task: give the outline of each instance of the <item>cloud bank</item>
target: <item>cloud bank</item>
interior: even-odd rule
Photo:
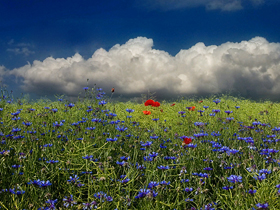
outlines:
[[[19,68],[8,70],[4,67],[0,67],[0,76],[14,76],[22,81],[21,89],[28,93],[35,93],[42,96],[46,95],[65,94],[73,97],[77,97],[79,93],[84,91],[82,88],[87,86],[87,79],[89,79],[88,87],[101,87],[109,95],[112,87],[115,87],[115,94],[121,94],[125,97],[131,98],[140,96],[147,93],[147,91],[156,92],[157,99],[164,99],[168,100],[177,96],[199,95],[224,93],[231,90],[241,93],[241,96],[255,98],[271,98],[272,100],[280,98],[280,43],[269,43],[265,38],[259,37],[252,38],[251,40],[238,43],[227,42],[218,46],[214,45],[208,46],[201,42],[196,44],[189,49],[183,49],[173,57],[164,51],[153,49],[153,40],[143,37],[128,40],[124,45],[117,44],[107,51],[101,48],[95,51],[91,58],[85,59],[77,53],[71,57],[66,58],[57,58],[49,57],[42,61],[35,61]]]

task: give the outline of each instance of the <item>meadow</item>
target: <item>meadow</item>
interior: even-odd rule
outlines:
[[[148,98],[141,104],[129,102],[110,103],[101,88],[91,90],[84,88],[87,97],[74,103],[69,102],[61,98],[54,102],[43,100],[31,104],[23,100],[13,101],[2,92],[0,104],[0,207],[5,210],[18,209],[125,209],[192,209],[280,209],[279,194],[280,196],[279,119],[280,104],[268,101],[258,102],[226,96],[218,99],[214,96],[200,100],[181,100],[173,103],[161,102]]]

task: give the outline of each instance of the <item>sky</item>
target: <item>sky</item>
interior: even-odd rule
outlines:
[[[33,100],[45,98],[53,100],[62,95],[69,100],[76,100],[85,96],[84,87],[95,88],[99,87],[105,92],[105,96],[111,100],[141,102],[142,95],[151,92],[159,103],[163,100],[172,101],[182,97],[187,98],[192,96],[201,97],[228,93],[235,96],[256,100],[263,100],[280,101],[280,29],[279,25],[280,15],[280,0],[121,0],[104,0],[100,1],[92,0],[62,0],[56,1],[44,0],[0,1],[0,78],[2,87],[9,91],[13,91],[14,100],[27,96]],[[112,96],[111,92],[113,86],[116,90]]]

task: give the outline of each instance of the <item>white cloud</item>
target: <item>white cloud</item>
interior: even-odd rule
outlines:
[[[234,0],[230,1],[226,0],[213,0],[211,1],[210,1],[206,4],[206,8],[210,10],[221,9],[219,10],[226,11],[234,11],[243,9],[243,7],[240,0]]]
[[[137,97],[144,93],[148,90],[155,91],[157,97],[166,98],[176,98],[178,95],[199,94],[214,94],[234,90],[239,92],[245,96],[254,97],[280,97],[280,43],[271,43],[261,37],[256,37],[248,41],[243,41],[239,43],[228,42],[217,46],[216,45],[206,46],[202,43],[198,43],[189,49],[182,49],[176,56],[172,56],[164,51],[153,49],[153,40],[143,37],[139,37],[131,40],[122,45],[117,44],[108,51],[101,48],[94,52],[91,58],[85,59],[78,53],[71,57],[66,58],[57,58],[49,57],[42,61],[35,60],[33,63],[9,71],[5,70],[5,75],[13,75],[23,79],[22,89],[30,94],[32,92],[41,95],[65,94],[69,96],[76,96],[81,92],[86,85],[87,78],[89,78],[89,87],[93,87],[96,84],[109,94],[112,87],[115,87],[116,93],[124,96]]]
[[[172,10],[187,8],[194,7],[198,7],[202,6],[206,8],[208,10],[212,10],[231,11],[235,11],[243,9],[244,5],[249,1],[247,0],[142,0],[137,2],[139,3],[137,4],[143,5],[147,8],[153,9]],[[256,6],[260,5],[264,3],[264,0],[250,0],[251,4],[255,6]]]
[[[12,39],[7,43],[9,46],[9,48],[5,51],[12,53],[14,53],[16,55],[20,55],[29,56],[30,54],[34,54],[35,52],[29,49],[30,47],[33,48],[34,46],[29,43],[23,43],[25,42],[19,43],[15,43],[14,39]]]
[[[34,54],[35,52],[30,50],[26,47],[21,47],[23,48],[8,48],[7,51],[10,52],[14,53],[16,55],[22,55],[20,54],[27,56],[31,55],[29,54]]]

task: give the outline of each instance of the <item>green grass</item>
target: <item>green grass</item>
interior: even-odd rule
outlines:
[[[107,103],[99,106],[100,99],[87,99],[76,102],[74,107],[68,108],[69,102],[51,102],[42,100],[31,104],[8,103],[6,99],[1,101],[1,110],[0,173],[0,209],[52,209],[51,204],[54,199],[58,201],[53,205],[58,209],[84,209],[86,204],[95,201],[96,209],[208,209],[212,208],[219,209],[261,209],[255,205],[268,203],[268,209],[280,209],[278,188],[275,186],[280,184],[279,160],[279,132],[271,130],[279,125],[279,114],[280,104],[267,101],[260,103],[224,96],[218,104],[214,103],[215,97],[205,98],[201,104],[194,100],[179,100],[172,107],[170,103],[161,103],[160,107],[153,107],[129,102],[125,103]],[[262,181],[254,179],[263,168],[270,171]],[[242,176],[242,182],[234,183],[227,181],[231,175]],[[30,183],[38,179],[42,181],[49,181],[51,185],[44,187]],[[66,208],[64,198],[71,195],[76,202]],[[135,198],[143,188],[151,190],[148,194],[141,198]],[[150,156],[153,152],[158,154],[152,161],[145,161],[144,157]],[[184,145],[182,140],[187,137],[192,138],[192,144]],[[262,154],[262,149],[274,149],[275,153]],[[251,137],[254,143],[238,139],[240,137]],[[200,177],[192,173],[208,173],[206,178]],[[158,182],[154,188],[148,189],[149,182]],[[109,197],[97,198],[99,192],[104,192]],[[254,121],[267,125],[259,125],[249,128]],[[213,109],[221,110],[214,116],[210,116]],[[129,158],[122,166],[116,163],[122,162],[123,157]],[[19,119],[15,120],[14,115],[20,108]],[[80,178],[74,182],[69,182],[75,175]],[[161,165],[170,167],[166,170],[158,169]],[[195,106],[195,111],[189,111],[186,107]],[[149,141],[154,142],[148,147],[142,146]],[[142,114],[144,110],[151,111],[151,115]],[[224,186],[233,186],[233,189],[225,190]],[[117,141],[107,141],[108,138],[117,138]],[[54,126],[55,122],[64,124],[58,127]],[[137,165],[143,165],[145,169],[137,169]],[[171,182],[167,185],[158,183],[163,181]],[[247,193],[250,189],[257,191],[253,194]],[[196,122],[208,123],[203,125],[195,125]],[[191,192],[186,192],[185,188],[193,188]],[[101,122],[93,122],[94,118],[98,118]],[[51,160],[59,161],[55,163],[46,163]],[[202,116],[197,110],[204,110]],[[177,112],[184,111],[184,117]],[[204,133],[204,136],[198,137],[198,133]],[[105,115],[113,112],[116,116]],[[118,126],[127,130],[119,131]],[[229,115],[223,111],[233,111]],[[91,159],[82,158],[92,155]],[[29,126],[24,124],[29,122],[33,123]],[[176,159],[167,159],[163,157],[172,157]],[[130,113],[125,109],[135,110]],[[210,172],[204,169],[210,167]],[[235,118],[229,121],[228,117]],[[232,165],[232,168],[223,169]],[[20,165],[19,169],[13,166]],[[248,167],[253,169],[250,173]],[[15,194],[9,190],[14,189]],[[206,110],[203,106],[209,106]],[[53,113],[52,109],[58,109]],[[15,131],[16,127],[21,131]],[[120,183],[127,178],[126,182]]]

